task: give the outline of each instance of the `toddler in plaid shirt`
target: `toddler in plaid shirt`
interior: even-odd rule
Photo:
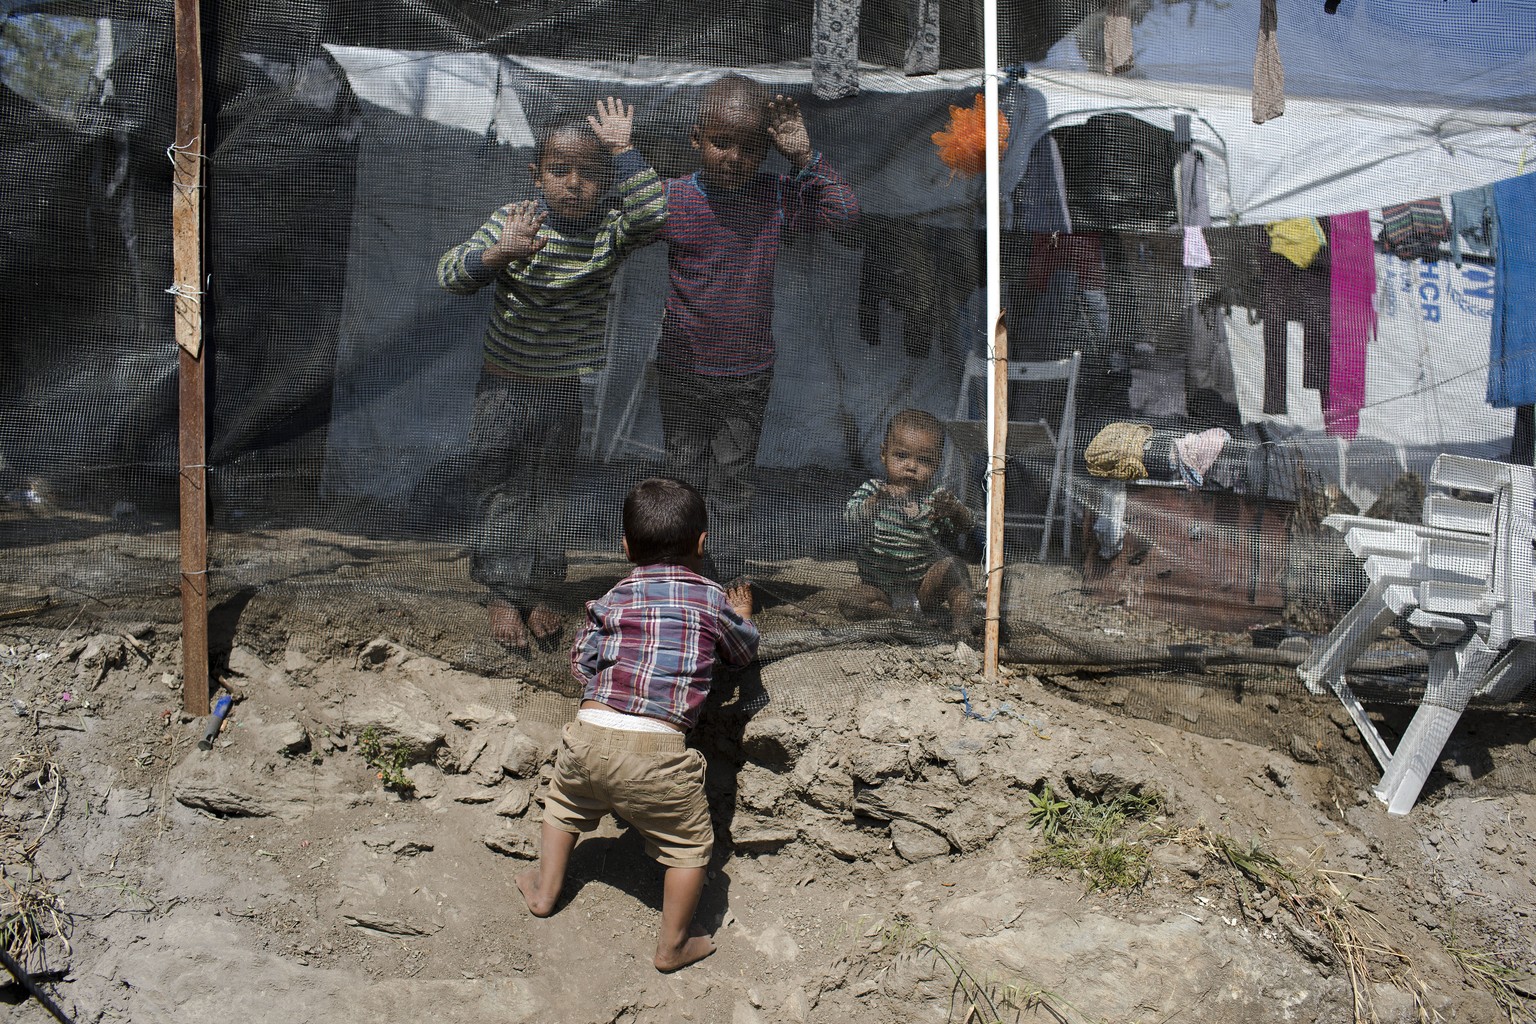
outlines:
[[[682,481],[655,477],[637,484],[625,498],[622,549],[636,568],[603,597],[587,605],[586,623],[572,645],[573,672],[585,687],[576,722],[565,728],[546,800],[539,865],[518,876],[517,883],[535,917],[552,915],[578,835],[593,830],[609,811],[623,818],[643,837],[646,852],[665,867],[661,926],[654,961],[657,970],[671,972],[712,954],[716,945],[693,921],[714,844],[705,791],[703,755],[687,747],[684,732],[695,724],[718,664],[745,665],[757,655],[758,633],[751,621],[751,587],[743,582],[727,590],[701,574],[708,517],[700,494]]]

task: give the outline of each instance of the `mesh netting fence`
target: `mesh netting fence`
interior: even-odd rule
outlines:
[[[656,9],[597,0],[578,3],[293,3],[204,6],[210,627],[215,651],[303,634],[348,648],[381,634],[485,675],[569,690],[563,646],[583,605],[623,575],[618,509],[628,486],[656,473],[686,477],[709,497],[713,573],[753,581],[768,660],[824,649],[977,644],[985,507],[987,240],[980,161],[983,17],[976,3],[679,3]],[[1432,461],[1445,452],[1529,471],[1532,436],[1518,326],[1535,243],[1519,200],[1531,134],[1532,11],[1483,6],[1279,3],[1288,97],[1256,89],[1268,51],[1258,10],[1195,0],[1001,5],[1002,216],[998,244],[1010,371],[1004,550],[1003,653],[1127,711],[1242,736],[1241,716],[1211,712],[1210,694],[1308,693],[1296,672],[1387,571],[1323,520],[1338,513],[1425,529],[1426,499],[1500,509],[1496,493],[1434,483]],[[0,157],[5,163],[0,398],[0,612],[7,622],[178,620],[176,345],[172,333],[170,198],[175,66],[170,3],[9,3],[0,42]],[[1378,707],[1413,709],[1424,693],[1432,655],[1489,636],[1489,607],[1470,598],[1448,611],[1400,600],[1350,666],[1356,692]],[[1525,593],[1508,645],[1532,634],[1527,543]],[[816,679],[800,697],[843,701],[838,679]],[[1504,687],[1504,715],[1527,714],[1519,687]]]

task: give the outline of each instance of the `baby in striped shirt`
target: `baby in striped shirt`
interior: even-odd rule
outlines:
[[[968,567],[953,552],[975,524],[970,511],[948,490],[933,486],[945,443],[942,424],[928,412],[910,409],[898,412],[889,423],[880,452],[886,478],[866,481],[851,497],[845,509],[845,521],[858,532],[856,563],[861,582],[842,603],[843,612],[851,618],[879,617],[899,612],[939,613],[947,606],[953,630],[966,635],[971,631],[973,585]]]
[[[540,198],[501,206],[469,239],[445,252],[436,271],[441,287],[466,296],[494,284],[494,302],[485,336],[483,370],[477,387],[470,437],[470,483],[478,501],[476,533],[471,548],[470,577],[487,588],[491,635],[511,648],[526,650],[532,640],[547,645],[558,642],[562,622],[550,604],[550,592],[566,578],[562,531],[583,418],[581,379],[603,368],[610,288],[622,260],[657,236],[665,221],[665,198],[660,178],[631,145],[634,109],[609,96],[588,117],[561,122],[540,135],[529,169]],[[602,200],[615,181],[619,207],[610,210]]]

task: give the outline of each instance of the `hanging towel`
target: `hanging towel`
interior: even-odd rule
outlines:
[[[1149,424],[1126,422],[1114,422],[1101,429],[1090,442],[1084,452],[1084,459],[1090,474],[1097,477],[1122,480],[1145,479],[1148,475],[1143,459],[1146,443],[1155,429]]]
[[[1440,247],[1450,239],[1450,226],[1439,198],[1428,198],[1384,207],[1382,211],[1383,227],[1381,236],[1384,247],[1392,254],[1406,261],[1421,259],[1433,261],[1441,257]]]
[[[1178,191],[1178,206],[1181,222],[1184,226],[1183,265],[1188,269],[1209,268],[1212,264],[1212,258],[1202,229],[1211,223],[1203,157],[1191,147],[1184,150],[1177,165]]]
[[[1364,211],[1329,217],[1330,281],[1330,338],[1329,385],[1324,415],[1327,433],[1352,440],[1358,432],[1360,409],[1364,406],[1366,349],[1377,328],[1374,298],[1377,285],[1374,260],[1375,254],[1369,214]]]
[[[1491,257],[1496,244],[1493,191],[1491,185],[1455,193],[1451,197],[1451,254],[1456,267],[1462,267],[1464,253],[1486,257]]]
[[[1110,0],[1105,16],[1104,33],[1105,73],[1111,75],[1120,74],[1130,70],[1134,62],[1132,26],[1128,0]]]
[[[1254,69],[1252,103],[1252,120],[1257,125],[1283,115],[1285,109],[1284,92],[1284,71],[1277,40],[1278,25],[1277,0],[1262,0]]]
[[[1040,233],[1072,233],[1072,223],[1067,197],[1064,169],[1059,148],[1054,138],[1047,134],[1037,142],[1029,156],[1024,175],[1002,208],[1012,216],[1004,221],[1004,227]]]
[[[813,91],[819,99],[836,99],[858,94],[858,33],[860,0],[816,0],[813,19],[812,62]]]
[[[1495,294],[1492,323],[1487,399],[1495,408],[1536,404],[1536,174],[1529,174],[1493,185],[1497,226],[1497,247],[1495,253]]]
[[[857,94],[859,90],[858,76],[860,0],[815,0],[812,49],[812,85],[814,94],[821,99],[837,99]],[[904,70],[907,75],[923,75],[937,72],[939,65],[940,0],[910,0],[911,37],[905,56]]]
[[[904,70],[906,75],[911,76],[934,74],[939,70],[940,30],[940,0],[913,0],[912,35],[905,56]]]

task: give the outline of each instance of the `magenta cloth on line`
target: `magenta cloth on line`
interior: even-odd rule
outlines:
[[[1355,212],[1328,217],[1331,263],[1329,388],[1324,416],[1327,433],[1352,440],[1358,432],[1359,412],[1365,401],[1366,346],[1378,327],[1374,299],[1377,286],[1374,243],[1368,212]]]

